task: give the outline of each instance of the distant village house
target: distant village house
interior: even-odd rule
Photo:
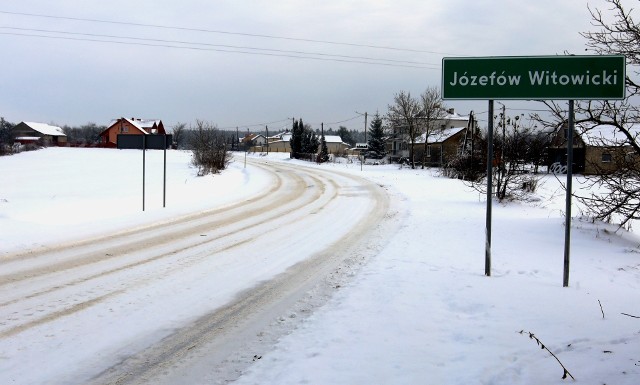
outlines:
[[[629,162],[638,162],[635,152],[631,146],[626,142],[627,138],[613,126],[605,125],[590,127],[577,125],[574,132],[573,145],[573,172],[588,175],[596,175],[615,171]],[[567,150],[568,128],[564,126],[557,130],[552,137],[551,142],[547,149],[547,164],[550,168],[555,164],[566,166],[567,162]],[[638,129],[632,128],[633,132],[640,132],[640,126]]]
[[[36,144],[44,146],[67,146],[67,137],[62,128],[44,123],[28,122],[24,122],[24,121],[13,127],[13,134],[15,141],[24,145],[29,144]]]
[[[119,134],[126,135],[167,135],[163,124],[161,120],[155,119],[119,118],[111,122],[107,129],[100,133],[101,145],[105,147],[116,147],[117,143],[117,137]]]
[[[436,166],[442,166],[450,159],[458,154],[461,144],[464,139],[469,121],[469,116],[463,116],[455,112],[452,107],[446,111],[436,120],[432,123],[430,133],[428,139],[424,133],[420,136],[414,138],[414,160],[419,163],[423,159],[425,139],[427,142],[427,149],[426,160],[429,165]],[[403,158],[408,158],[410,153],[409,149],[411,145],[411,141],[406,131],[398,128],[387,138],[386,145],[387,152],[392,161],[397,161]]]
[[[262,145],[256,145],[250,149],[251,151],[258,152],[291,152],[290,140],[292,135],[290,131],[285,131],[266,138],[267,142]],[[327,144],[327,149],[330,154],[343,154],[350,148],[349,144],[343,142],[340,136],[336,135],[325,135],[325,140]],[[320,142],[320,136],[318,136],[318,141]]]
[[[264,135],[260,134],[255,134],[247,133],[244,137],[239,139],[240,144],[243,148],[250,147],[261,146],[265,146],[267,142],[267,138]]]
[[[426,164],[430,166],[442,167],[459,155],[463,147],[463,145],[468,128],[450,127],[449,128],[439,129],[429,135],[427,143],[426,154]],[[414,154],[416,163],[421,163],[423,158],[425,139],[426,134],[422,134],[416,141],[414,147]]]

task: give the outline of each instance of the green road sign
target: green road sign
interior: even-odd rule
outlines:
[[[553,99],[576,100],[610,100],[623,99],[625,95],[625,57],[621,55],[610,55],[606,56],[551,56],[507,57],[443,58],[442,68],[442,98],[446,100],[470,100],[474,99],[491,100],[507,99],[512,100],[538,100]]]

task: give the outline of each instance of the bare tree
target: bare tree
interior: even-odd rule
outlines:
[[[411,96],[409,92],[402,91],[394,96],[394,104],[388,106],[388,110],[386,118],[389,122],[392,129],[397,130],[401,136],[410,143],[409,148],[409,156],[411,168],[415,168],[414,155],[414,150],[415,140],[419,133],[419,128],[417,123],[419,114],[421,110],[421,106],[419,101]]]
[[[67,141],[72,144],[90,145],[91,144],[99,143],[100,139],[99,134],[107,128],[106,126],[99,126],[93,122],[88,122],[88,123],[78,127],[78,126],[71,127],[67,125],[61,127],[67,136]]]
[[[499,119],[497,134],[494,138],[495,155],[493,161],[496,171],[493,175],[493,185],[496,186],[495,195],[499,201],[510,200],[526,200],[537,188],[539,177],[529,172],[530,160],[530,145],[536,136],[537,131],[533,125],[522,126],[521,117],[517,116],[512,118],[507,116],[502,113],[495,117]],[[478,191],[486,192],[486,172],[481,178],[470,178],[468,184]]]
[[[186,130],[186,125],[187,124],[178,122],[172,128],[172,140],[176,147],[177,148],[179,148],[184,138],[185,128]]]
[[[197,119],[196,127],[193,131],[191,141],[191,145],[193,153],[192,163],[198,168],[198,175],[203,176],[209,174],[215,174],[226,168],[232,159],[232,155],[227,149],[224,132],[218,130],[216,126]]]
[[[420,131],[425,135],[424,145],[422,157],[422,167],[424,170],[427,160],[427,152],[429,136],[441,128],[436,124],[441,121],[446,110],[443,104],[439,88],[435,87],[429,87],[420,95],[421,109],[418,122]]]
[[[625,160],[617,162],[616,171],[610,171],[587,177],[587,183],[594,187],[601,187],[598,191],[587,196],[577,196],[585,205],[589,214],[598,219],[617,223],[621,226],[629,224],[631,220],[640,219],[640,145],[638,139],[639,132],[637,124],[640,120],[640,110],[637,104],[637,97],[640,93],[640,85],[632,77],[639,76],[640,54],[640,25],[634,20],[631,9],[625,9],[621,0],[605,0],[610,6],[605,15],[600,9],[589,9],[595,30],[580,33],[586,40],[587,49],[596,54],[625,54],[627,64],[626,91],[626,99],[619,101],[592,101],[575,103],[575,125],[591,129],[606,126],[611,128],[619,133],[616,146],[626,149]],[[556,102],[543,102],[548,108],[553,118],[549,119],[536,115],[535,119],[548,127],[559,129],[568,121],[567,110]]]

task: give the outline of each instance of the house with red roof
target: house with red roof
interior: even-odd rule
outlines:
[[[149,119],[127,118],[123,117],[112,121],[108,127],[100,135],[102,147],[116,147],[117,143],[117,136],[121,134],[126,135],[165,135],[166,133],[165,129],[161,120],[157,119]]]

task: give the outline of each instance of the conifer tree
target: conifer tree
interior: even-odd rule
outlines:
[[[319,142],[318,138],[313,130],[308,127],[303,128],[302,141],[302,154],[315,154],[318,152]]]
[[[370,132],[368,142],[368,150],[366,153],[367,158],[379,159],[383,158],[386,154],[386,147],[384,137],[384,132],[382,124],[382,119],[377,112],[370,124]]]
[[[326,141],[324,134],[322,134],[321,137],[321,150],[318,159],[318,163],[323,163],[329,161],[329,156],[328,149]]]
[[[291,152],[291,157],[297,159],[299,158],[302,151],[302,122],[301,118],[299,122],[294,120],[292,130],[292,135],[290,140]]]

